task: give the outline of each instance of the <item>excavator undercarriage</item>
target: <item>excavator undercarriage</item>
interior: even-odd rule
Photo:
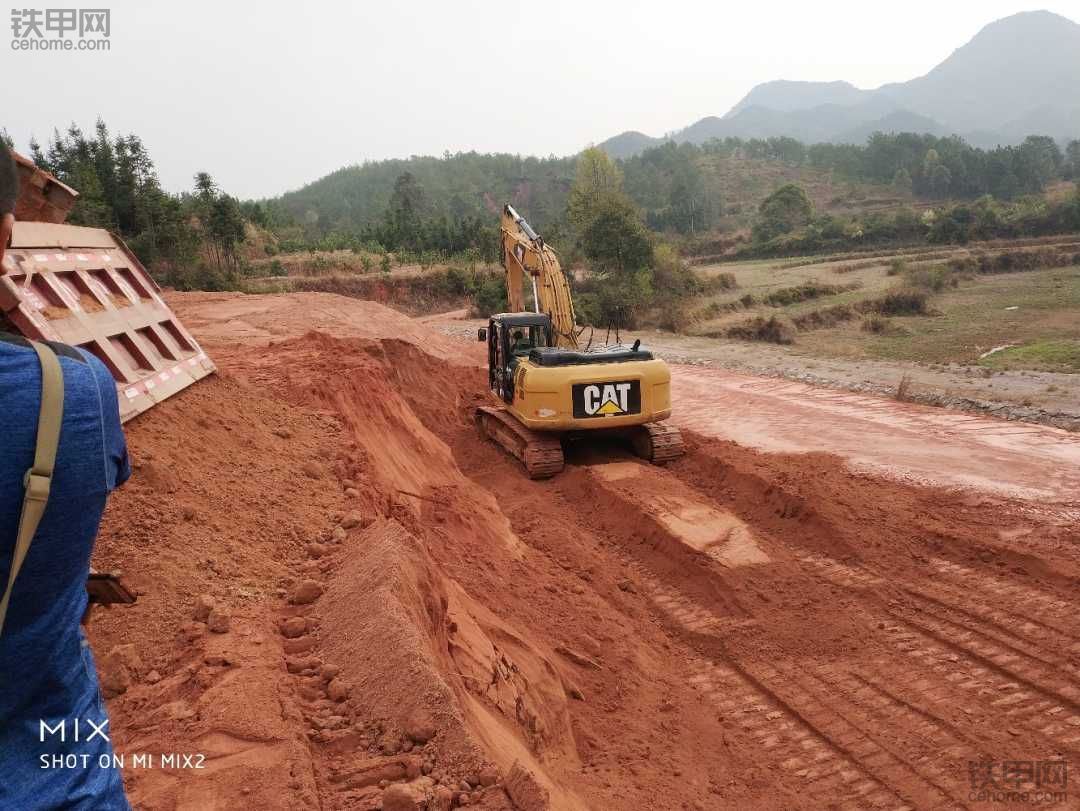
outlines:
[[[549,478],[561,472],[564,466],[563,441],[572,442],[596,435],[593,431],[568,432],[560,434],[532,430],[526,427],[505,408],[484,406],[476,409],[475,418],[480,435],[497,443],[521,461],[531,479]],[[681,457],[684,452],[681,434],[676,427],[660,423],[648,423],[623,429],[605,429],[605,435],[626,440],[637,456],[658,465]]]

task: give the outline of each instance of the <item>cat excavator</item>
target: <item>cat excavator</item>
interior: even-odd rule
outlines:
[[[577,327],[569,282],[562,270],[556,253],[508,203],[501,214],[502,264],[504,268],[510,312],[492,315],[486,328],[478,329],[478,340],[487,344],[489,388],[500,401],[498,405],[477,407],[475,417],[480,435],[497,443],[522,462],[530,479],[548,478],[560,472],[564,464],[563,442],[584,440],[601,435],[626,439],[637,455],[658,465],[682,456],[684,449],[679,429],[663,422],[671,415],[670,372],[665,362],[656,358],[636,340],[630,345],[579,346],[583,332]],[[526,279],[531,288],[533,311],[526,310],[525,293]]]

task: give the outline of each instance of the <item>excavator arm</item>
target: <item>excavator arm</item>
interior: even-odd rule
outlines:
[[[504,207],[501,220],[502,262],[505,270],[509,307],[512,312],[525,312],[523,285],[527,276],[532,286],[536,312],[546,313],[551,319],[556,347],[578,349],[578,333],[569,283],[561,268],[557,255],[519,214],[508,203]]]

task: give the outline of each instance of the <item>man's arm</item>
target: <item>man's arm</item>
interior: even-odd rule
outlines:
[[[106,461],[109,477],[108,485],[110,490],[123,484],[130,478],[131,472],[125,436],[120,422],[117,390],[115,381],[103,363],[97,358],[91,355],[89,361],[96,377],[101,395],[104,442]]]
[[[18,197],[19,188],[17,170],[13,158],[5,145],[0,142],[0,273],[3,273],[2,267],[3,257],[11,237],[11,233],[14,223],[14,212]]]

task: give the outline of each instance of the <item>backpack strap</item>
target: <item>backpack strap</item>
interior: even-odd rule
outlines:
[[[60,363],[52,349],[40,342],[30,342],[38,356],[41,368],[42,388],[33,466],[26,472],[24,479],[25,494],[20,517],[13,558],[6,589],[0,602],[0,634],[2,630],[15,580],[24,562],[36,531],[46,509],[59,441],[64,399],[64,383]]]

